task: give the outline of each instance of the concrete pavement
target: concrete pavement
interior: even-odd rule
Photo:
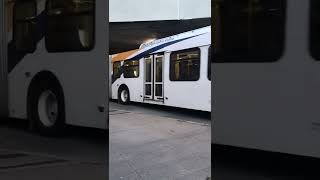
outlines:
[[[183,117],[179,119],[170,117],[164,113],[156,116],[150,112],[121,110],[122,109],[110,109],[110,132],[109,159],[110,180],[124,179],[141,180],[204,180],[211,174],[211,156],[210,147],[211,129],[210,122],[200,123],[199,120],[193,121],[185,121]]]

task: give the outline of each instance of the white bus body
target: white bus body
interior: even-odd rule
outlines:
[[[8,82],[8,101],[7,106],[9,118],[30,119],[30,111],[38,111],[40,117],[43,112],[52,110],[51,116],[61,116],[63,111],[65,124],[106,129],[107,127],[107,116],[105,112],[107,105],[108,88],[106,75],[108,70],[105,60],[107,48],[107,38],[108,6],[107,1],[89,0],[70,1],[46,0],[14,1],[3,0],[0,5],[5,7],[5,11],[1,11],[1,18],[6,18],[5,22],[1,21],[1,27],[5,27],[5,46],[1,46],[1,52],[9,52],[1,55],[1,63],[2,74],[6,74],[4,79]],[[42,93],[40,91],[39,102],[34,104],[39,106],[33,108],[29,101],[38,101],[33,99],[34,92],[44,90],[43,85],[52,89],[60,88],[60,97],[56,97],[58,94]],[[64,108],[60,109],[60,100],[56,105],[54,99],[51,107],[48,103],[52,97],[62,100]],[[50,120],[50,112],[47,112]],[[40,107],[41,104],[47,107]]]
[[[255,33],[254,38],[259,39],[266,45],[268,39],[274,42],[272,46],[265,47],[263,56],[268,56],[275,50],[271,47],[281,46],[281,52],[269,61],[262,58],[237,59],[237,51],[233,57],[222,58],[220,62],[213,63],[214,81],[213,89],[215,102],[213,113],[214,124],[212,134],[212,143],[277,152],[314,157],[320,157],[320,69],[320,63],[317,49],[319,38],[315,38],[319,33],[319,2],[314,0],[270,0],[253,6],[259,6],[260,12],[266,12],[266,14],[260,14],[261,19],[260,32],[265,29],[264,33]],[[229,32],[229,34],[217,35],[217,47],[223,43],[227,43],[227,36],[233,38],[233,43],[238,43],[236,37],[240,37],[239,28],[234,27],[234,22],[241,23],[238,19],[228,20],[222,19],[223,13],[227,14],[228,6],[235,12],[241,12],[234,3],[220,4],[228,1],[215,1],[218,3],[213,5],[213,11],[217,13],[214,18],[219,33]],[[249,22],[246,17],[243,21],[243,26]],[[227,62],[227,58],[234,58],[233,62]],[[220,25],[224,24],[225,29],[219,29]],[[273,34],[281,34],[276,39]],[[214,62],[217,56],[219,55],[214,53]],[[278,14],[273,18],[272,12]],[[283,33],[279,33],[279,29],[283,29]],[[283,22],[277,20],[284,18]],[[246,39],[241,43],[246,44]],[[278,2],[283,4],[278,6]],[[219,49],[225,48],[229,48],[225,46]],[[249,3],[244,1],[242,3]]]
[[[162,105],[191,109],[206,111],[211,111],[211,82],[208,77],[209,72],[208,59],[209,48],[211,43],[211,27],[206,27],[146,43],[141,45],[140,49],[114,55],[109,59],[112,61],[113,69],[112,75],[113,77],[111,88],[112,94],[112,99],[118,99],[122,101],[120,97],[122,96],[121,92],[124,88],[128,90],[129,94],[129,100],[135,102],[139,102]],[[126,61],[129,67],[135,63],[134,73],[131,78],[126,77]],[[120,63],[117,66],[121,72],[116,75],[115,71],[116,63]],[[175,65],[170,58],[176,58]],[[172,72],[169,71],[171,67]]]

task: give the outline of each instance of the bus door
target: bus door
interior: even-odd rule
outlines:
[[[163,80],[163,55],[157,55],[159,54],[155,55],[152,55],[148,57],[144,58],[145,71],[144,76],[144,99],[149,100],[159,101],[163,101],[164,100],[163,95],[163,85],[164,87]]]
[[[161,55],[155,55],[154,58],[154,75],[153,73],[154,79],[153,91],[154,93],[154,100],[163,101],[164,97],[163,99],[163,57],[165,56]]]

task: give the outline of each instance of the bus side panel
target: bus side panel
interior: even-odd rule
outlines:
[[[164,78],[165,82],[164,87],[165,105],[185,108],[199,110],[207,111],[211,111],[211,83],[208,79],[207,73],[208,65],[208,46],[200,47],[201,53],[200,75],[200,79],[197,81],[170,81],[170,53],[165,53],[165,65],[164,72],[165,76]]]
[[[208,48],[211,43],[211,33],[206,33],[206,34],[182,41],[166,47],[164,50],[171,52],[176,51],[198,47],[200,47],[200,53],[201,51],[200,59],[200,77],[198,81],[170,81],[170,53],[165,53],[164,83],[164,87],[165,105],[205,111],[211,111],[211,83],[208,78]]]
[[[137,102],[142,102],[143,100],[143,89],[144,71],[144,59],[140,59],[139,62],[139,77],[135,78],[124,78],[124,76],[122,73],[121,75],[112,85],[112,99],[118,99],[118,92],[119,88],[121,85],[125,85],[128,87],[130,95],[130,101]]]
[[[214,81],[214,101],[216,102],[213,110],[214,118],[214,127],[213,131],[214,143],[270,151],[286,153],[307,156],[320,157],[320,120],[319,116],[320,96],[320,62],[310,57],[309,42],[310,44],[309,29],[309,23],[310,18],[309,5],[309,1],[293,0],[289,0],[287,4],[287,13],[285,50],[283,56],[275,62],[269,63],[217,63],[213,65]]]
[[[133,78],[130,80],[129,78],[128,84],[129,90],[132,89],[130,92],[130,98],[135,102],[143,102],[144,90],[144,83],[143,85],[144,79],[144,73],[145,75],[144,66],[144,60],[143,58],[139,60],[139,77],[137,78]]]
[[[9,75],[10,91],[10,116],[20,118],[27,118],[26,105],[27,90],[32,79],[38,72],[46,70],[55,74],[63,88],[65,100],[66,116],[66,123],[74,125],[99,128],[107,128],[107,112],[99,112],[99,106],[104,106],[106,111],[108,108],[108,64],[106,60],[108,50],[107,46],[108,38],[108,6],[107,1],[97,1],[96,2],[95,44],[94,49],[90,51],[78,52],[48,53],[45,47],[45,42],[43,38],[38,44],[36,52],[26,55],[22,61],[18,63]],[[29,71],[32,77],[29,78],[24,75]]]

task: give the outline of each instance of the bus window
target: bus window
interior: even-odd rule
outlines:
[[[311,7],[310,14],[311,12],[310,33],[310,46],[311,56],[315,58],[316,60],[320,60],[320,39],[319,41],[320,35],[320,11],[320,2],[317,0],[311,0]]]
[[[156,67],[155,69],[156,73],[155,81],[158,82],[163,82],[162,76],[163,76],[162,72],[163,73],[162,65],[163,67],[163,57],[155,57]]]
[[[14,7],[14,26],[13,39],[16,51],[25,52],[31,53],[35,51],[36,47],[35,34],[36,36],[36,23],[35,21],[37,13],[37,10],[35,1],[17,1]]]
[[[124,78],[135,78],[139,77],[139,60],[128,60],[124,62]]]
[[[120,78],[121,74],[121,70],[120,72],[121,66],[121,62],[119,61],[115,62],[113,64],[113,78],[115,79]]]
[[[285,20],[286,8],[286,0],[213,0],[214,15],[213,20],[216,21],[213,34],[213,44],[215,44],[214,58],[213,62],[268,62],[277,61],[281,56],[283,52],[284,46]]]
[[[170,56],[170,80],[173,81],[195,81],[199,80],[200,74],[200,49],[198,48],[194,48],[192,49],[184,50],[180,51],[172,52]]]
[[[56,52],[79,51],[88,51],[92,49],[94,45],[94,38],[95,4],[95,0],[76,0],[78,1],[70,0],[48,0],[47,2],[46,11],[48,18],[46,40],[46,47],[49,52]]]
[[[152,78],[151,73],[152,75],[152,58],[145,58],[145,82],[152,82]],[[150,93],[151,91],[151,85],[150,87]],[[149,90],[149,86],[147,89]]]
[[[208,78],[211,82],[211,45],[208,50]]]

